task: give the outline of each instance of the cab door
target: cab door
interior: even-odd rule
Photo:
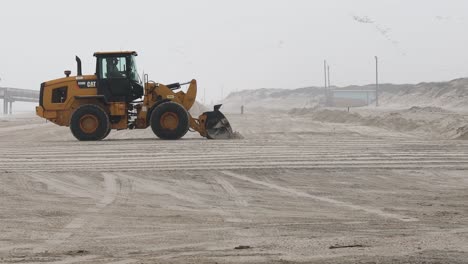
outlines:
[[[102,57],[98,58],[98,95],[104,95],[107,101],[112,102],[127,102],[131,101],[128,95],[131,90],[131,83],[128,74],[128,65],[129,59],[125,56],[114,56],[110,57]]]

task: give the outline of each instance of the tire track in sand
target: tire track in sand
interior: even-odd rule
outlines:
[[[74,184],[70,182],[66,182],[61,180],[52,178],[43,173],[38,174],[38,173],[33,174],[31,173],[27,175],[39,182],[41,182],[45,184],[53,189],[57,190],[62,193],[66,194],[70,196],[79,197],[85,197],[93,199],[99,199],[101,195],[98,195],[78,185]]]
[[[218,185],[219,185],[223,192],[223,194],[227,194],[227,197],[222,198],[227,198],[229,202],[234,202],[234,208],[229,208],[233,206],[231,204],[223,204],[215,208],[211,209],[211,211],[217,213],[223,217],[225,222],[232,222],[237,223],[252,222],[241,212],[244,210],[238,210],[240,206],[240,208],[244,208],[248,206],[247,201],[243,199],[240,192],[228,181],[222,177],[218,176],[214,176],[214,179]]]
[[[35,129],[39,127],[48,126],[51,124],[49,123],[42,123],[38,124],[31,124],[14,126],[6,127],[1,127],[0,129],[0,133],[7,132],[12,132],[20,130],[28,130]]]
[[[416,218],[414,218],[397,214],[390,213],[382,211],[381,209],[363,206],[337,200],[330,198],[314,195],[291,188],[284,187],[270,183],[250,178],[250,177],[229,171],[220,171],[225,175],[241,180],[250,182],[259,185],[283,192],[288,194],[293,195],[300,197],[312,199],[320,202],[324,202],[335,206],[360,211],[364,211],[368,213],[377,215],[381,217],[387,218],[394,219],[405,222],[411,222],[420,221]]]
[[[244,207],[248,206],[248,205],[247,201],[242,198],[241,195],[237,189],[230,183],[225,179],[221,177],[217,176],[214,179],[227,193],[230,199],[234,200],[235,204],[240,207]]]
[[[119,177],[127,179],[133,181],[134,184],[138,189],[161,195],[164,195],[172,197],[181,201],[187,202],[191,204],[200,205],[204,205],[204,203],[197,197],[193,195],[187,195],[172,189],[171,187],[164,183],[159,181],[159,183],[156,179],[152,180],[139,177],[132,176],[126,173],[116,173]]]
[[[115,173],[122,179],[126,179],[131,180],[137,189],[162,196],[171,197],[184,203],[180,204],[178,207],[171,203],[169,204],[164,204],[168,201],[159,200],[160,205],[163,205],[173,209],[178,209],[183,208],[184,212],[186,210],[203,211],[212,213],[218,215],[226,222],[245,222],[246,220],[235,215],[223,207],[218,206],[214,207],[205,199],[193,193],[184,191],[176,186],[178,185],[172,186],[156,178],[143,178],[142,176],[138,177],[125,173]],[[220,180],[222,188],[228,193],[229,197],[235,197],[235,203],[245,207],[247,204],[244,200],[240,199],[238,191],[228,182]],[[187,204],[189,204],[191,209],[186,208]]]
[[[113,174],[109,173],[102,173],[104,184],[104,192],[101,199],[96,202],[95,206],[90,207],[83,211],[83,213],[77,216],[73,219],[61,230],[52,235],[48,240],[44,241],[43,246],[37,247],[32,252],[38,253],[43,252],[49,248],[63,243],[67,241],[67,240],[87,223],[87,221],[91,214],[97,213],[114,202],[117,196],[118,189],[116,179],[117,181],[117,177]],[[81,196],[86,193],[81,192],[71,191],[69,194],[76,196],[83,197]],[[45,180],[46,183],[51,182],[48,180],[42,179],[40,180]],[[62,190],[69,188],[69,186],[65,186]],[[60,185],[55,184],[54,187],[59,187]]]

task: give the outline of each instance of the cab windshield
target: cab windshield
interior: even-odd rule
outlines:
[[[139,75],[137,69],[136,65],[135,56],[124,55],[122,56],[115,56],[103,57],[99,58],[100,71],[99,72],[101,79],[120,79],[125,78],[140,84],[142,83]]]
[[[141,80],[139,75],[138,72],[136,64],[136,60],[135,56],[130,56],[130,79],[136,82],[141,83]]]

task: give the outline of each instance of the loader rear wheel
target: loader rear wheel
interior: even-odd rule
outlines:
[[[109,118],[106,112],[100,107],[96,105],[89,104],[83,105],[78,108],[73,112],[70,123],[70,128],[72,133],[78,140],[83,141],[87,141],[100,140],[106,137],[110,131],[110,125]]]
[[[187,132],[189,128],[189,118],[188,113],[183,106],[177,103],[173,102],[166,102],[156,107],[152,112],[150,120],[151,127],[155,135],[162,139],[166,139],[171,140],[179,139],[184,136]]]
[[[106,133],[101,139],[101,140],[104,139],[110,134],[111,130],[111,126],[110,125]]]

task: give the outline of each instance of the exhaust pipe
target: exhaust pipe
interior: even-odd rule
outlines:
[[[82,76],[82,66],[81,59],[77,56],[76,55],[77,69],[77,76]]]

